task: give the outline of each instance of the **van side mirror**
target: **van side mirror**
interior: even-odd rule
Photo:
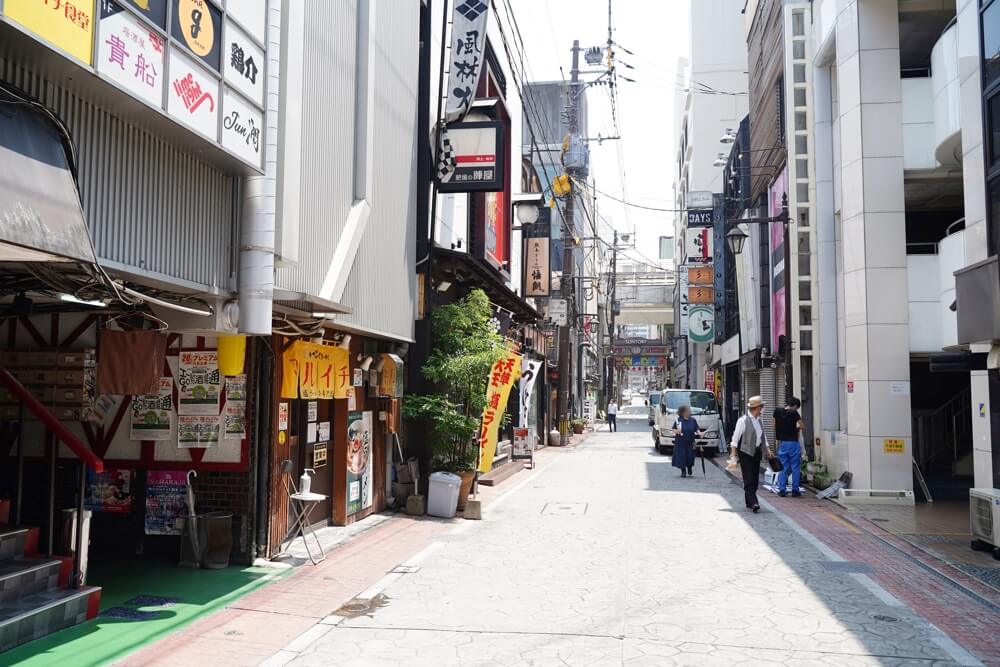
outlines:
[[[648,406],[649,405],[649,401],[647,400],[645,400],[644,403],[645,406]]]

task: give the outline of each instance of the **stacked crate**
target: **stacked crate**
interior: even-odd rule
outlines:
[[[2,365],[41,403],[47,407],[60,421],[84,421],[92,419],[96,389],[96,353],[94,349],[77,350],[16,350],[3,352]],[[22,412],[18,400],[4,388],[0,388],[0,421],[18,420]],[[34,419],[29,411],[23,411],[25,419]]]

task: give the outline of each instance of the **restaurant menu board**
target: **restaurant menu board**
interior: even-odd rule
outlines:
[[[172,398],[173,382],[171,377],[159,377],[159,392],[154,395],[147,395],[133,396],[130,405],[131,410],[130,433],[130,439],[136,441],[152,441],[169,440],[171,436],[173,409]]]
[[[347,478],[347,514],[350,515],[372,506],[373,500],[372,475],[373,467],[372,438],[372,412],[351,412],[348,417]]]
[[[134,469],[116,468],[107,468],[102,472],[98,473],[87,467],[87,473],[85,503],[85,508],[92,511],[120,513],[130,513],[132,508],[134,473]]]
[[[188,513],[186,494],[186,474],[182,471],[151,471],[147,473],[145,528],[145,534],[178,535],[182,532],[183,519]]]
[[[244,373],[239,375],[231,376],[226,377],[226,401],[227,405],[235,404],[237,403],[241,405],[245,404],[247,393],[247,377]]]
[[[219,416],[222,379],[218,366],[218,355],[216,351],[181,351],[179,355],[177,384],[178,388],[178,414],[184,416]]]
[[[224,413],[224,439],[229,440],[243,440],[246,436],[246,416],[245,406],[241,405],[226,405]]]

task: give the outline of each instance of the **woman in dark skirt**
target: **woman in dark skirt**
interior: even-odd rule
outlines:
[[[673,430],[675,438],[672,459],[672,466],[680,469],[682,478],[693,474],[693,467],[695,459],[695,439],[702,434],[698,427],[698,423],[691,415],[691,408],[685,405],[679,408]]]

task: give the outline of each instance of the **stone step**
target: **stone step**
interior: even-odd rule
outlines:
[[[24,556],[28,533],[28,528],[12,528],[4,527],[0,532],[0,561],[5,561]]]
[[[15,600],[52,589],[58,588],[62,562],[57,559],[20,558],[6,561],[0,561],[0,606],[13,603]]]
[[[44,637],[54,632],[76,625],[96,616],[99,606],[101,589],[96,587],[85,587],[78,589],[56,589],[34,594],[0,606],[0,653],[27,642]]]

